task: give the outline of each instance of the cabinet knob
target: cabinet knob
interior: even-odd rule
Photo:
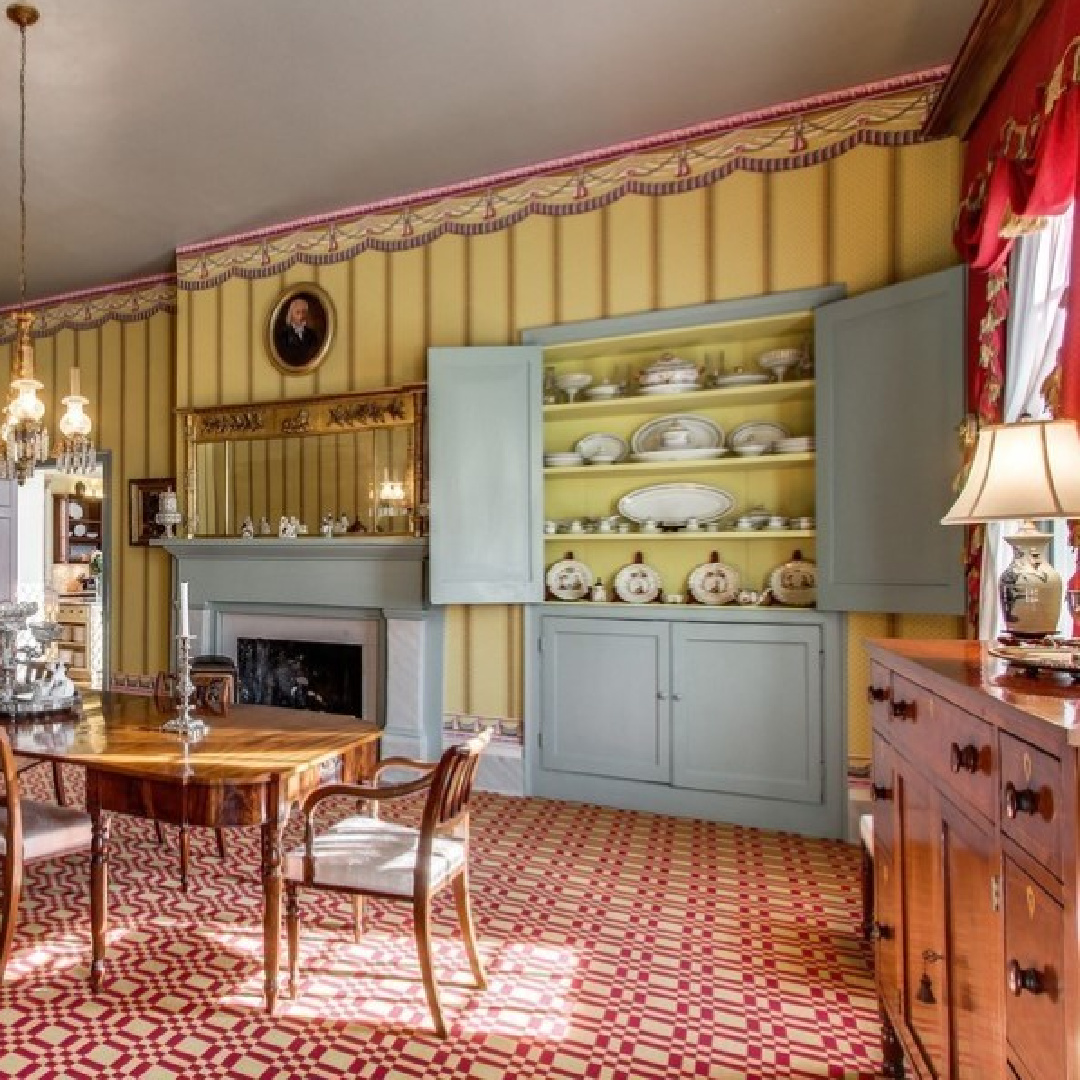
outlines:
[[[882,784],[873,784],[871,788],[871,793],[873,801],[890,801],[892,797],[892,789]]]
[[[950,749],[950,768],[953,773],[958,774],[963,771],[975,774],[979,767],[979,748],[972,744],[961,747],[957,742],[952,742]]]
[[[1031,789],[1017,789],[1010,780],[1005,786],[1004,799],[1006,816],[1014,820],[1019,813],[1035,814],[1039,811],[1040,803],[1040,795],[1038,791]]]
[[[916,715],[916,706],[914,701],[894,700],[891,709],[893,717],[900,719],[915,719]]]
[[[1010,992],[1017,996],[1026,991],[1034,995],[1044,993],[1046,988],[1043,974],[1036,968],[1022,968],[1014,958],[1007,966],[1007,983]]]
[[[680,694],[673,692],[671,695],[671,700],[674,702],[678,702],[682,700]]]
[[[890,940],[895,936],[892,927],[887,924],[882,923],[875,920],[872,925],[870,936],[873,941],[886,941]]]
[[[656,696],[658,701],[667,701],[667,695],[666,691],[658,690]]]
[[[888,700],[889,696],[889,689],[886,687],[880,687],[871,685],[867,687],[868,702],[882,702]]]

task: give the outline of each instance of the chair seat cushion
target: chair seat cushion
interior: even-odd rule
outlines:
[[[42,858],[90,848],[91,840],[91,820],[88,814],[74,808],[23,799],[21,803],[23,834],[23,857],[27,860]],[[0,807],[0,855],[6,855],[6,839],[3,833],[7,823],[7,807]]]
[[[418,830],[380,819],[363,816],[354,816],[342,820],[325,832],[316,836],[313,846],[313,884],[345,887],[407,897],[413,896],[419,834]],[[465,851],[463,842],[452,838],[436,838],[432,848],[430,874],[432,889],[436,888],[464,863]],[[285,864],[285,876],[303,884],[305,849],[301,846],[287,853]]]

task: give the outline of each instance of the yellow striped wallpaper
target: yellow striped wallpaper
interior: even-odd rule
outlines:
[[[97,328],[80,330],[60,329],[34,340],[36,376],[45,384],[46,420],[53,439],[62,407],[59,400],[68,392],[70,368],[79,363],[82,392],[91,400],[87,410],[92,420],[95,445],[111,452],[111,484],[107,492],[112,542],[106,561],[111,603],[109,626],[110,670],[150,674],[168,666],[168,609],[171,586],[170,558],[164,551],[129,544],[129,483],[132,479],[169,477],[175,475],[170,419],[174,405],[174,319],[172,311],[163,310],[145,319],[128,323],[112,319]],[[0,378],[9,381],[13,347],[0,344]]]
[[[525,328],[840,282],[855,293],[943,268],[957,261],[950,239],[960,180],[961,146],[955,139],[901,148],[861,147],[822,165],[780,173],[736,173],[706,189],[664,197],[629,196],[605,208],[575,216],[530,218],[501,232],[475,237],[445,236],[424,247],[388,254],[368,251],[343,264],[297,268],[259,281],[232,279],[210,290],[178,292],[176,323],[176,396],[179,407],[227,404],[360,390],[424,380],[426,349],[433,345],[495,345],[515,342]],[[448,613],[444,712],[513,720],[522,717],[521,611],[506,607],[458,607]],[[324,365],[311,375],[285,376],[271,364],[263,341],[270,312],[285,286],[313,280],[332,297],[338,330]],[[849,753],[856,759],[870,756],[860,642],[866,634],[879,634],[886,619],[853,618],[849,646]],[[918,620],[918,634],[959,635],[957,620]],[[147,598],[147,613],[164,614],[158,598]]]

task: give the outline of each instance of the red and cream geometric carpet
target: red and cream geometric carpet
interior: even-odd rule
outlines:
[[[480,794],[474,798],[472,896],[490,989],[474,989],[449,902],[437,901],[437,965],[450,1037],[443,1042],[431,1035],[407,907],[370,901],[364,943],[351,943],[351,911],[343,900],[307,892],[303,898],[301,993],[270,1019],[261,1009],[261,895],[257,877],[257,832],[235,832],[227,865],[217,860],[211,833],[195,831],[190,893],[179,892],[176,847],[159,848],[149,824],[116,816],[112,832],[109,952],[104,990],[94,997],[88,990],[88,858],[76,857],[29,868],[13,955],[0,996],[0,1076],[39,1080],[92,1078],[299,1080],[330,1078],[595,1078],[603,1080],[668,1080],[672,1078],[872,1078],[880,1061],[879,1024],[867,949],[860,940],[856,850],[840,843],[574,804]],[[39,769],[28,783],[45,785],[49,770]]]

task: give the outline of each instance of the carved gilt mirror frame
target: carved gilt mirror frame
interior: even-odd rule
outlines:
[[[266,518],[270,536],[278,536],[280,519],[294,516],[307,534],[318,536],[328,519],[336,524],[347,519],[347,532],[354,536],[421,535],[426,531],[425,422],[426,386],[416,384],[340,395],[178,410],[183,446],[183,484],[185,521],[181,532],[191,538],[239,535],[245,518],[252,518],[258,537],[260,520]]]

